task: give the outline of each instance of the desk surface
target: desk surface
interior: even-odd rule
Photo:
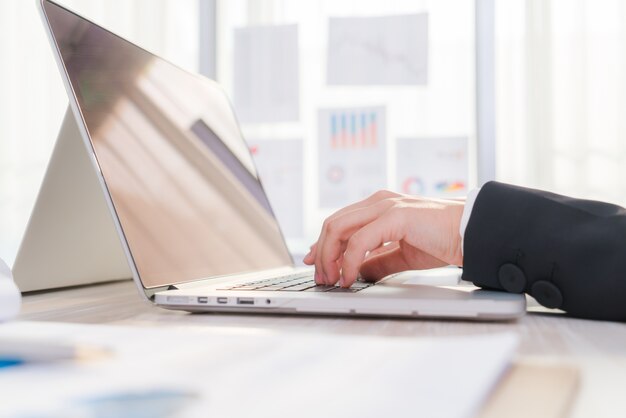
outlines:
[[[29,295],[24,298],[21,320],[66,322],[75,323],[98,323],[185,328],[198,326],[220,328],[254,328],[282,334],[306,329],[308,333],[391,336],[429,336],[472,335],[508,331],[518,334],[521,340],[518,357],[520,361],[553,364],[570,364],[579,367],[581,377],[579,393],[571,411],[571,417],[626,417],[626,397],[624,393],[626,386],[626,324],[573,319],[549,312],[529,300],[529,314],[516,322],[496,323],[402,319],[379,319],[296,316],[268,316],[233,314],[191,314],[157,308],[141,300],[133,283],[128,281]]]

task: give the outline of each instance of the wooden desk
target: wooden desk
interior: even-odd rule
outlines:
[[[47,321],[78,323],[98,323],[186,328],[200,326],[205,327],[245,329],[250,328],[279,333],[305,330],[309,333],[390,336],[437,336],[481,334],[508,331],[518,334],[521,339],[518,361],[542,364],[570,364],[579,367],[581,378],[579,392],[571,411],[571,417],[626,417],[626,324],[573,319],[547,311],[529,299],[529,314],[517,322],[501,323],[481,323],[458,321],[308,317],[292,316],[267,316],[232,314],[190,314],[157,308],[141,300],[133,283],[128,281],[29,295],[25,297],[20,320]]]

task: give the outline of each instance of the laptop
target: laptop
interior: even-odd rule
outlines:
[[[74,125],[79,133],[74,142],[82,141],[91,166],[131,274],[141,294],[146,300],[163,308],[196,312],[248,312],[261,313],[456,318],[502,320],[517,318],[525,313],[525,298],[521,295],[481,290],[471,286],[432,286],[416,284],[405,274],[391,276],[375,284],[359,281],[348,289],[314,284],[312,268],[296,267],[288,250],[227,96],[215,81],[185,71],[50,0],[40,0],[40,10],[68,94]]]

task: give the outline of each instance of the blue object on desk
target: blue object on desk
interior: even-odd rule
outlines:
[[[24,362],[18,359],[0,359],[0,369],[10,367],[19,365],[23,363]]]
[[[189,402],[197,398],[196,394],[190,392],[173,389],[162,389],[158,388],[156,389],[141,391],[116,392],[112,393],[85,399],[79,405],[84,406],[85,416],[98,418],[103,417],[132,418],[165,418],[179,415],[181,410],[188,406]]]

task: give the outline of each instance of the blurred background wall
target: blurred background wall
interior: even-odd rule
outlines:
[[[384,187],[408,192],[456,196],[486,180],[477,175],[481,164],[493,165],[498,180],[574,195],[626,204],[626,3],[618,0],[513,0],[502,2],[483,0],[397,0],[385,2],[374,0],[326,0],[320,1],[268,0],[64,0],[64,4],[134,42],[191,71],[202,71],[221,82],[231,97],[273,203],[294,252],[300,252],[314,239],[323,218],[345,202],[324,194],[325,173],[322,164],[325,151],[324,117],[341,124],[342,115],[374,113],[385,120],[380,132],[385,145],[376,156]],[[0,0],[0,257],[12,263],[37,193],[68,101],[33,0]],[[335,62],[342,56],[331,27],[349,31],[352,25],[382,22],[376,18],[396,17],[376,39],[390,38],[394,22],[422,22],[427,15],[424,44],[408,45],[421,54],[425,44],[424,73],[411,80],[378,79],[364,67],[353,75],[373,78],[356,86],[345,82]],[[416,176],[408,176],[403,155],[416,160],[447,141],[455,147],[454,156],[462,155],[463,180],[448,183],[429,193]],[[481,7],[492,18],[487,40],[492,46],[488,72],[478,74],[476,12]],[[484,117],[492,124],[496,136],[482,139],[477,131],[477,102],[491,91],[476,83],[477,75],[493,87],[493,106]],[[477,161],[479,143],[494,148],[494,161]],[[271,75],[278,69],[286,72],[281,84],[272,85]],[[273,112],[256,119],[263,103],[271,103]],[[379,58],[394,61],[399,56],[376,49]],[[297,96],[275,97],[281,86]],[[294,39],[295,44],[272,44],[272,39]],[[282,167],[278,163],[290,159],[298,163]],[[352,21],[331,20],[339,18],[363,18]],[[282,106],[280,100],[297,108]]]

